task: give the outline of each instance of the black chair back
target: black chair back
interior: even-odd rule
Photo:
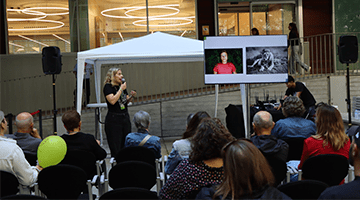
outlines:
[[[287,183],[283,185],[278,186],[278,190],[279,190],[285,194],[293,199],[317,199],[320,195],[328,186],[327,184],[320,181],[314,180],[302,180],[300,181],[299,181]]]
[[[283,139],[289,146],[289,150],[288,154],[287,161],[292,160],[300,160],[301,158],[302,153],[303,149],[303,145],[305,138],[289,138],[287,139]]]
[[[19,192],[19,183],[17,177],[11,173],[3,171],[0,171],[0,184],[1,182],[0,189],[0,197],[8,196],[9,195],[13,195]]]
[[[30,199],[47,199],[44,197],[34,195],[24,194],[18,194],[16,195],[12,195],[0,198],[2,199],[0,200],[7,199],[19,200]]]
[[[96,169],[96,158],[94,154],[90,152],[81,150],[68,150],[64,158],[60,163],[60,164],[64,164],[73,165],[79,167],[85,171],[87,175],[87,179],[90,180],[94,177],[93,176],[97,174]]]
[[[147,163],[139,161],[127,161],[116,164],[110,171],[109,174],[109,184],[112,188],[137,187],[148,189],[151,189],[155,185],[156,181],[156,169],[151,165]]]
[[[308,179],[321,181],[331,186],[337,185],[347,176],[349,167],[348,160],[345,156],[338,155],[334,154],[323,154],[325,155],[320,155],[308,158],[304,163],[302,167],[302,179]]]
[[[36,166],[37,164],[37,154],[35,153],[26,153],[24,152],[25,157],[27,161],[28,161],[31,166]]]
[[[156,192],[151,191],[146,189],[133,187],[128,187],[130,188],[121,188],[115,189],[104,194],[99,198],[99,200],[116,199],[159,199]]]
[[[115,157],[116,163],[120,163],[126,161],[140,161],[145,162],[155,167],[155,156],[154,152],[150,149],[142,146],[134,146],[130,147],[127,147],[120,150]]]
[[[50,199],[77,199],[81,193],[86,187],[87,177],[85,171],[78,167],[72,165],[58,164],[60,165],[50,166],[45,168],[39,173],[38,178],[38,184],[40,191],[46,195]]]
[[[274,186],[276,187],[278,185],[284,180],[286,176],[287,168],[286,162],[283,161],[276,157],[270,156],[265,156],[270,166],[274,176],[275,180]]]

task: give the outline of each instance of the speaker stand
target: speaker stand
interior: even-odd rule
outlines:
[[[347,63],[347,74],[346,78],[347,84],[347,97],[346,101],[347,103],[348,119],[348,127],[351,127],[352,123],[351,118],[351,106],[350,91],[350,84],[349,69],[349,63]]]
[[[57,135],[57,122],[56,115],[57,117],[56,102],[56,98],[55,93],[56,95],[55,88],[55,74],[52,74],[53,86],[53,103],[54,111],[53,109],[54,116],[53,120],[54,128],[54,135]]]

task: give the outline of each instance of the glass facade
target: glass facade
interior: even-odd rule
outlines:
[[[143,36],[149,33],[159,31],[179,36],[187,37],[197,39],[195,24],[195,0],[147,0],[135,0],[131,1],[125,0],[78,0],[82,6],[77,8],[69,9],[69,0],[58,0],[54,2],[46,0],[36,0],[30,1],[26,0],[8,1],[7,2],[7,8],[9,51],[10,54],[30,53],[39,53],[46,46],[58,46],[62,52],[70,52],[72,48],[70,42],[75,42],[83,40],[80,37],[88,37],[89,45],[90,49],[108,45],[128,40],[132,38]],[[83,26],[76,27],[76,21],[83,24],[83,19],[88,20],[88,30],[82,30]],[[70,33],[70,21],[72,21],[75,25]],[[76,36],[70,37],[70,34],[78,34]],[[89,32],[84,36],[86,31]]]
[[[32,53],[37,53],[41,52],[42,48],[46,46],[58,46],[62,52],[70,52],[69,27],[69,15],[68,0],[58,0],[55,2],[44,0],[29,1],[21,0],[15,1],[7,1],[8,36],[9,46],[9,54]]]
[[[295,13],[295,3],[291,4],[287,3],[281,4],[282,3],[272,4],[253,3],[247,2],[240,2],[236,4],[226,3],[218,3],[219,11],[218,15],[219,17],[219,36],[226,36],[249,35],[251,28],[257,28],[260,35],[271,35],[288,34],[288,24],[296,20]]]

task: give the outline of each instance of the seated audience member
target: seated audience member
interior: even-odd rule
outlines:
[[[17,141],[17,145],[26,153],[37,154],[37,151],[38,147],[42,140],[39,134],[38,133],[37,129],[34,128],[33,118],[31,114],[27,112],[23,112],[19,114],[18,114],[15,120],[16,120],[16,124],[17,130],[18,131],[13,134],[9,134],[5,135],[6,137],[11,138]]]
[[[0,155],[0,170],[14,174],[17,178],[20,184],[27,186],[34,184],[37,180],[38,173],[43,169],[39,166],[31,166],[25,158],[24,153],[18,145],[17,145],[15,140],[9,138],[3,137],[7,130],[8,123],[4,117],[4,113],[0,110],[0,144],[1,148]]]
[[[320,196],[319,199],[330,199],[360,199],[360,193],[358,192],[360,187],[360,151],[359,146],[360,148],[359,128],[355,133],[352,140],[353,141],[351,144],[349,154],[349,161],[350,165],[354,166],[354,170],[355,178],[354,180],[348,183],[342,185],[330,187],[325,190]]]
[[[229,143],[223,147],[222,154],[224,170],[224,179],[220,185],[214,186],[203,187],[195,199],[292,199],[272,186],[274,179],[271,169],[262,153],[250,142],[246,140],[237,140]]]
[[[97,160],[101,160],[105,159],[107,154],[105,150],[99,145],[99,141],[97,141],[93,135],[81,132],[80,133],[82,121],[81,123],[81,118],[78,112],[74,110],[69,110],[63,114],[62,119],[64,126],[68,133],[61,136],[65,141],[67,145],[67,150],[81,150],[93,153],[95,156]]]
[[[289,146],[286,142],[280,139],[277,139],[275,136],[271,135],[271,131],[275,124],[273,121],[272,116],[269,112],[265,111],[260,111],[255,114],[255,115],[253,119],[253,127],[255,134],[255,136],[251,137],[251,140],[256,147],[262,152],[265,157],[268,156],[276,157],[285,162],[286,162],[288,154]]]
[[[310,120],[302,118],[305,111],[305,108],[301,99],[295,96],[289,96],[284,100],[282,108],[283,113],[286,118],[277,121],[274,127],[270,133],[279,139],[296,138],[307,138],[316,133],[316,128],[315,123]]]
[[[136,146],[143,146],[153,150],[154,154],[155,154],[155,158],[161,158],[161,146],[160,139],[159,137],[150,135],[149,131],[149,127],[151,119],[149,114],[146,112],[141,110],[134,114],[134,116],[133,121],[138,130],[137,132],[130,133],[126,136],[125,141],[125,147]]]
[[[221,150],[223,146],[234,139],[232,135],[228,131],[224,129],[216,122],[210,118],[205,118],[199,125],[195,134],[191,140],[191,152],[189,158],[181,161],[162,188],[159,195],[161,199],[185,199],[194,198],[199,189],[207,185],[213,185],[220,184],[223,179],[223,164],[221,156]]]
[[[349,159],[349,154],[350,142],[349,137],[345,134],[343,122],[340,112],[335,108],[329,105],[324,105],[317,108],[315,116],[316,120],[317,134],[308,138],[309,139],[304,140],[304,145],[300,163],[298,167],[301,170],[304,161],[310,157],[325,154],[336,154],[344,156]]]
[[[168,160],[166,163],[165,167],[165,171],[167,174],[171,174],[175,169],[178,164],[184,159],[189,157],[191,150],[191,145],[190,141],[191,137],[195,134],[197,127],[203,118],[210,118],[209,114],[208,113],[204,111],[200,111],[195,114],[190,114],[187,119],[187,126],[186,130],[183,134],[183,135],[182,139],[175,141],[172,146],[172,150],[169,155]]]

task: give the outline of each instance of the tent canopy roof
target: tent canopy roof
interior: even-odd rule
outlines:
[[[187,57],[187,60],[192,57],[192,58],[203,59],[203,42],[198,40],[181,37],[168,34],[160,32],[156,32],[142,37],[136,38],[122,42],[111,45],[85,51],[78,53],[78,59],[81,58],[86,59],[86,62],[93,63],[89,60],[118,60],[131,59],[127,62],[135,62],[150,58],[154,59],[159,58],[182,58]]]

